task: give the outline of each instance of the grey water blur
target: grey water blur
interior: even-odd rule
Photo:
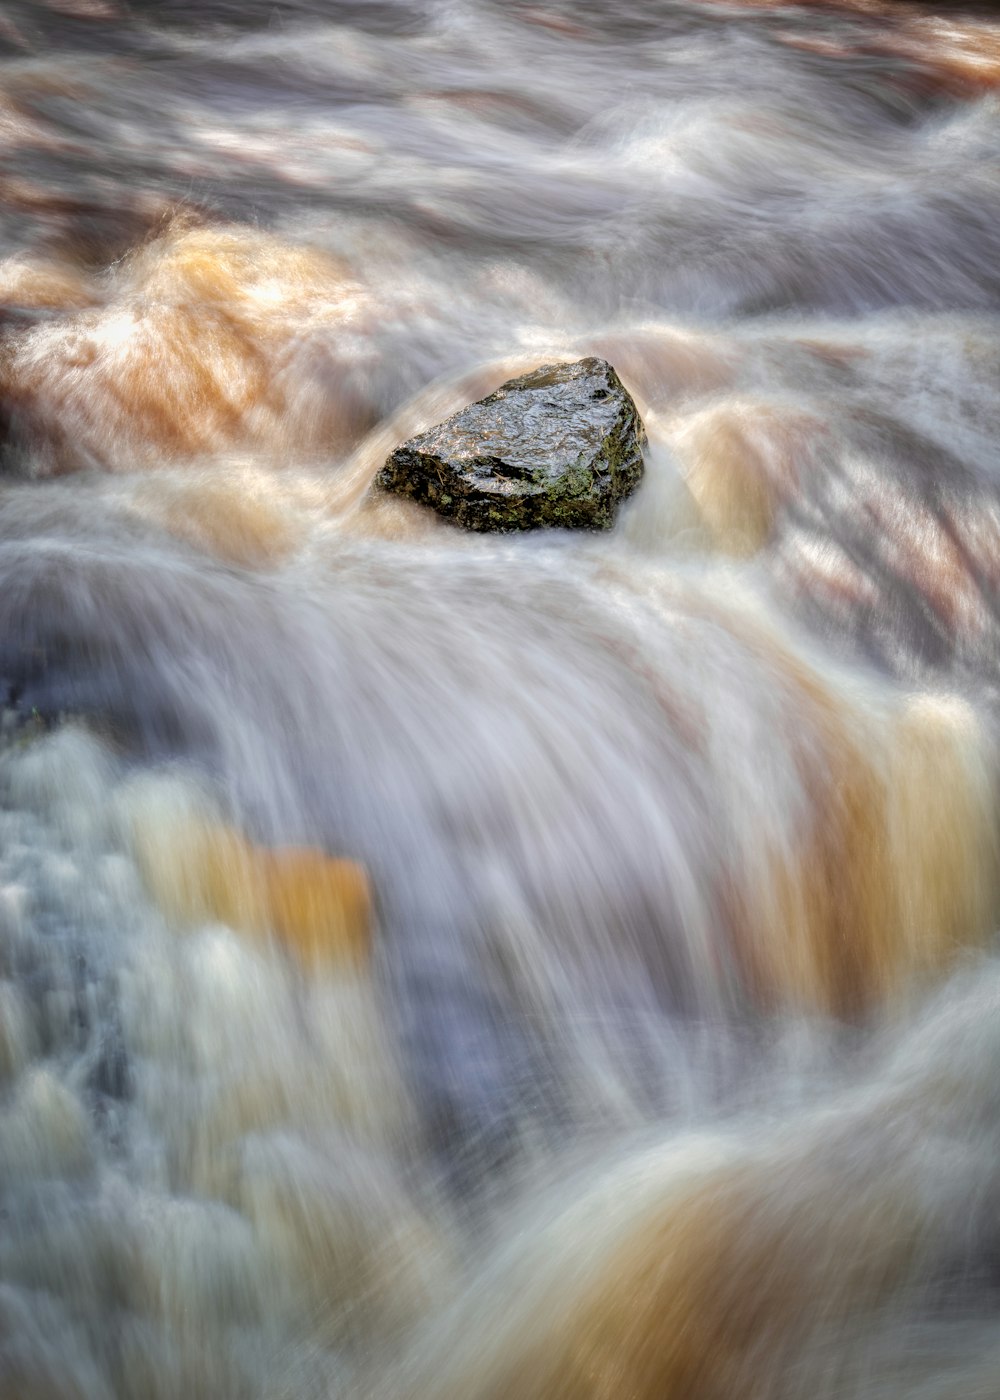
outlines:
[[[1000,1386],[997,1224],[1000,596],[1000,25],[982,8],[555,0],[234,1],[8,0],[0,24],[0,1394],[21,1400],[308,1396],[592,1400],[602,1397],[992,1397]],[[610,533],[473,537],[367,489],[392,445],[538,362],[591,354],[608,357],[638,401],[650,436],[644,481]],[[374,891],[370,954],[361,966],[302,962],[277,938],[249,938],[222,852],[313,850],[362,865]]]

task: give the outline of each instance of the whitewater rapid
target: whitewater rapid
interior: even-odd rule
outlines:
[[[0,1325],[0,1396],[18,1400],[366,1399],[371,1400],[868,1400],[994,1397],[1000,1384],[998,1327],[1000,738],[1000,27],[988,17],[895,7],[640,3],[119,4],[116,0],[13,1],[0,19]],[[472,536],[370,485],[392,447],[539,362],[605,356],[637,400],[649,436],[644,481],[608,533]]]

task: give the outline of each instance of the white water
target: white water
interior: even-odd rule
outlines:
[[[996,23],[690,4],[146,6],[10,4],[0,27],[2,394],[7,436],[0,500],[0,1397],[76,1397],[683,1398],[993,1397],[1000,1383],[996,1320],[998,807],[1000,232]],[[608,536],[472,537],[366,489],[393,444],[534,363],[594,353],[610,358],[641,406],[650,438],[644,481]]]

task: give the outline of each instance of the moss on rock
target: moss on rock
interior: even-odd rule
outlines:
[[[642,475],[645,434],[636,406],[610,364],[595,357],[571,363],[544,365],[501,386],[498,390],[396,448],[376,479],[376,487],[429,505],[467,528],[479,531],[513,531],[545,526],[580,529],[610,529],[619,503],[632,492]]]

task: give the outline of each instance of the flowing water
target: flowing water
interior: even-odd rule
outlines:
[[[1000,23],[981,10],[642,0],[211,0],[9,0],[0,16],[0,708],[0,1400],[898,1400],[994,1400],[1000,1390],[1000,62]],[[639,403],[650,436],[644,481],[607,535],[472,536],[368,486],[394,444],[535,364],[589,354],[609,358]]]

